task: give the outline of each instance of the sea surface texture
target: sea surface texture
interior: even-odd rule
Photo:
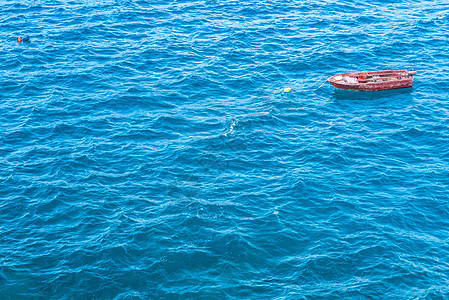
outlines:
[[[449,3],[445,1],[299,1],[168,0],[162,1],[0,1],[0,299],[449,299]],[[325,79],[340,72],[388,69],[417,69],[413,88],[379,92],[336,91]],[[30,36],[30,41],[18,43],[16,38]]]

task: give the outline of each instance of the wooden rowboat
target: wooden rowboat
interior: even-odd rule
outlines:
[[[417,75],[417,71],[397,70],[384,70],[386,71],[381,71],[344,73],[338,74],[330,77],[328,80],[335,88],[341,89],[363,91],[373,91],[393,89],[412,87],[413,83],[413,75]]]

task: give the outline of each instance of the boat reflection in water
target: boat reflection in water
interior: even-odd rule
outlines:
[[[335,100],[364,100],[387,99],[391,99],[410,94],[413,90],[412,86],[408,88],[397,89],[389,90],[385,90],[373,92],[367,91],[355,91],[351,90],[335,89],[332,95]]]

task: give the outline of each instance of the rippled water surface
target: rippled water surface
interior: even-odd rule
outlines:
[[[444,299],[449,297],[449,42],[449,5],[441,1],[212,1],[12,1],[0,1],[0,299],[215,299],[232,298],[259,299]],[[416,69],[415,84],[411,89],[368,93],[335,91],[324,79],[343,71]],[[30,42],[17,43],[16,37],[30,35]]]

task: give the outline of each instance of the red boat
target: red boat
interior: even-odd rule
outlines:
[[[338,74],[330,77],[328,80],[335,88],[360,91],[373,91],[393,89],[412,87],[413,83],[413,75],[417,75],[417,71],[397,70],[384,70],[386,71],[381,71],[345,73]]]

